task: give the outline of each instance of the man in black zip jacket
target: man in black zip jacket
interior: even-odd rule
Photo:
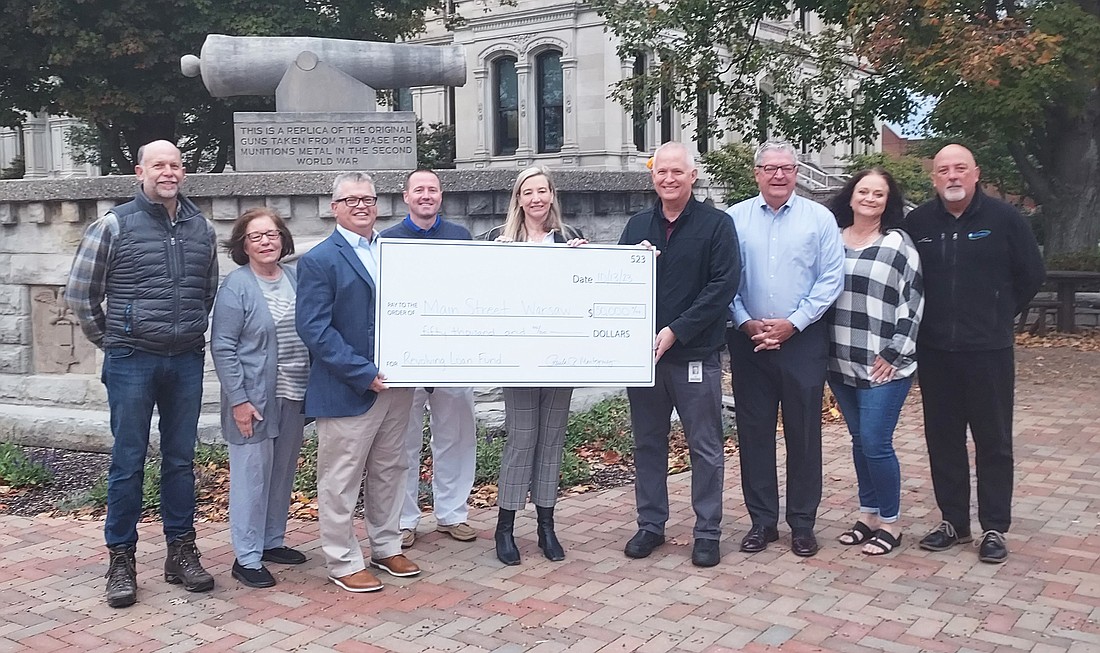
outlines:
[[[978,559],[988,563],[1003,563],[1009,554],[1004,537],[1010,526],[1013,479],[1012,427],[1014,382],[1013,319],[1030,301],[1046,278],[1042,257],[1028,224],[1013,206],[984,194],[978,187],[980,171],[969,149],[953,143],[943,148],[934,159],[932,178],[938,197],[911,211],[904,223],[921,256],[925,285],[925,309],[918,336],[919,379],[922,393],[927,445],[936,500],[942,514],[942,523],[919,542],[922,549],[941,552],[971,540],[969,463],[966,442],[967,425],[974,439],[979,521],[983,532]]]
[[[628,388],[635,445],[635,488],[639,530],[624,548],[628,558],[645,558],[664,541],[664,530],[669,514],[667,485],[668,451],[671,412],[675,407],[684,426],[692,467],[692,504],[696,515],[692,563],[705,568],[719,564],[724,471],[720,354],[728,315],[727,306],[737,290],[740,272],[740,257],[734,225],[724,213],[693,198],[692,186],[698,175],[692,156],[682,143],[671,142],[658,147],[653,158],[652,179],[659,199],[654,206],[631,217],[618,243],[650,246],[658,251],[656,288],[655,387]]]

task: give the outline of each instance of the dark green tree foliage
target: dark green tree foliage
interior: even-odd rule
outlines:
[[[22,120],[21,111],[72,115],[94,126],[101,149],[98,162],[104,167],[130,172],[138,145],[161,138],[182,142],[188,169],[221,171],[229,159],[232,136],[231,116],[234,111],[273,109],[272,98],[212,99],[200,80],[182,77],[178,59],[186,53],[198,53],[207,34],[250,35],[299,35],[388,41],[422,30],[425,9],[438,5],[440,0],[167,0],[6,0],[0,14],[0,60],[6,62],[0,74],[0,124],[12,126]]]

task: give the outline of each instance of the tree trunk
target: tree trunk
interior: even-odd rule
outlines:
[[[1044,255],[1095,249],[1100,246],[1100,94],[1094,88],[1083,111],[1047,132],[1054,137],[1044,148],[1050,153],[1048,160],[1042,162],[1050,194],[1042,207],[1046,239]]]

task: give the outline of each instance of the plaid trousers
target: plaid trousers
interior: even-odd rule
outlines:
[[[553,507],[556,502],[572,388],[504,388],[506,437],[498,485],[498,507],[509,510],[520,510],[525,507],[528,491],[535,506]]]

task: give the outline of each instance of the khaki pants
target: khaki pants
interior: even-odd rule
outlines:
[[[399,521],[408,463],[404,450],[404,436],[410,412],[413,388],[392,388],[379,393],[371,409],[359,416],[317,419],[318,439],[317,471],[320,541],[330,574],[339,578],[365,569],[364,556],[355,532],[353,517],[358,497],[362,490],[366,526],[372,557],[382,559],[401,553]]]

